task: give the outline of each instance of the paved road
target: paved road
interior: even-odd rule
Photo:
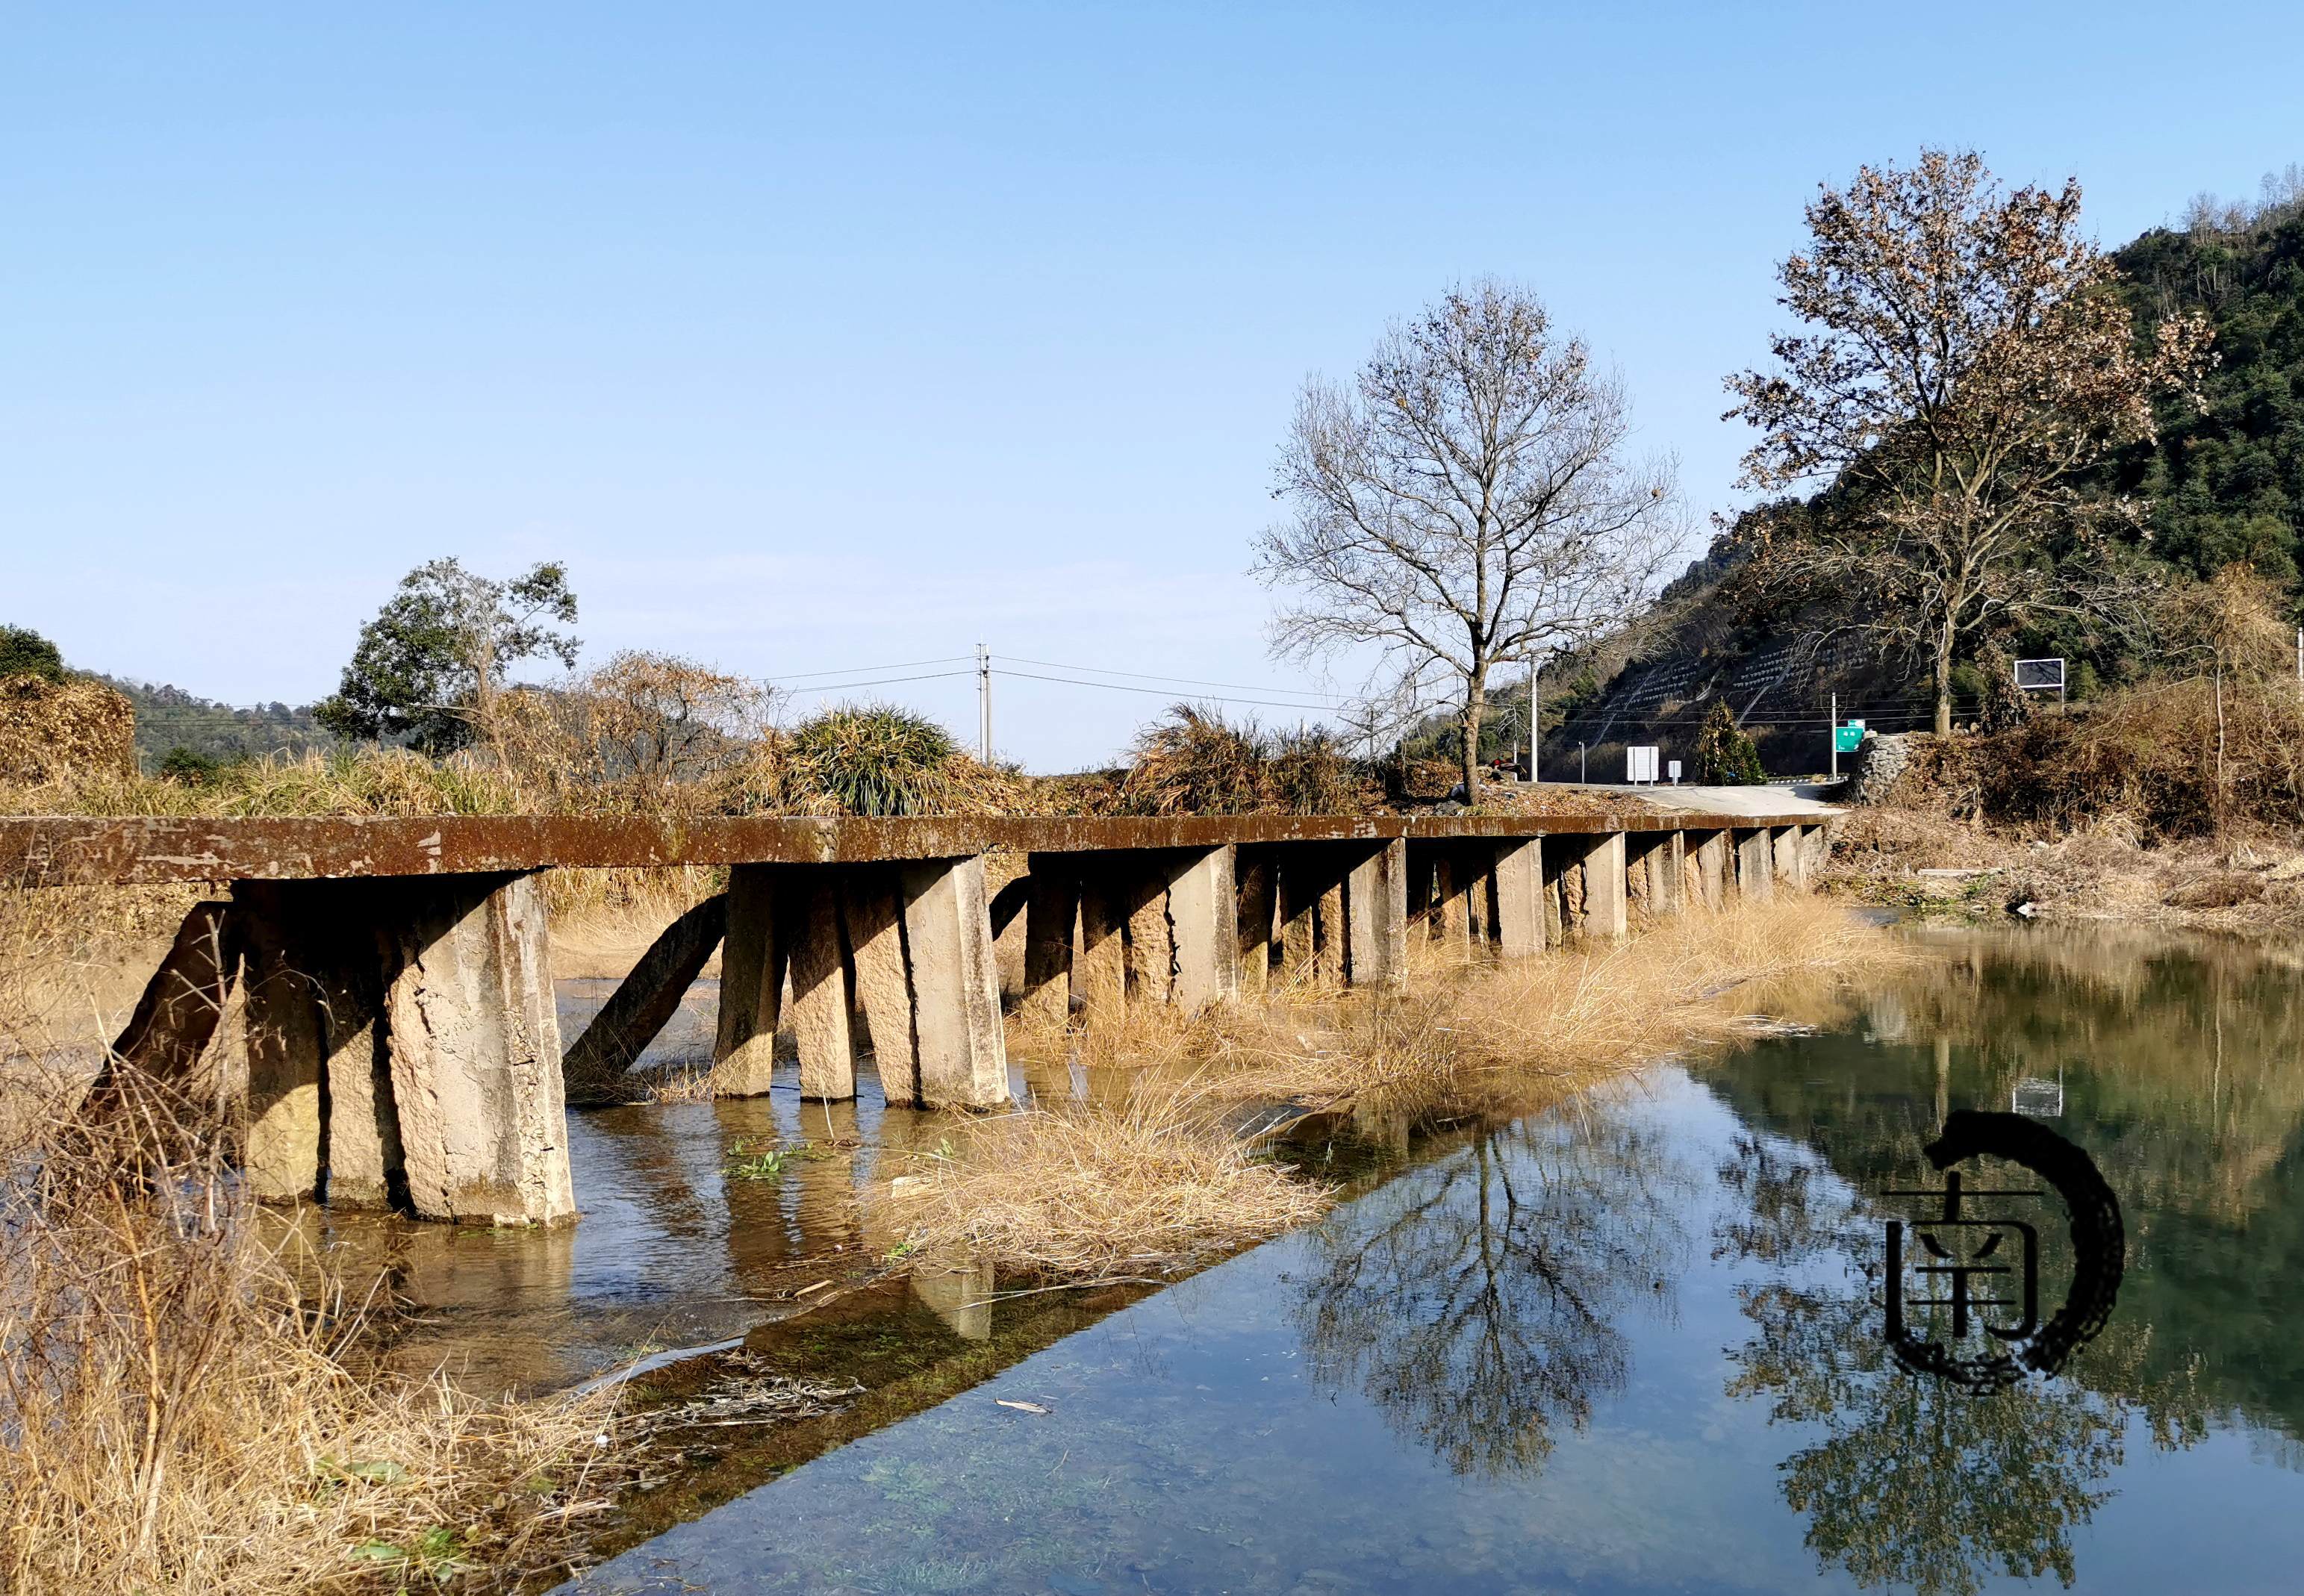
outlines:
[[[1542,784],[1552,790],[1586,791],[1638,798],[1667,813],[1690,812],[1758,815],[1775,815],[1812,812],[1819,814],[1838,813],[1837,807],[1818,796],[1831,789],[1818,783],[1751,786],[1648,785],[1547,782]],[[1515,784],[1513,790],[1528,790],[1526,784]]]

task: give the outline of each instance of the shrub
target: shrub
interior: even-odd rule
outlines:
[[[1309,732],[1283,736],[1270,766],[1270,782],[1275,806],[1288,813],[1305,815],[1346,815],[1361,813],[1367,808],[1370,785],[1327,731],[1317,729]]]
[[[884,703],[841,706],[820,713],[800,722],[789,738],[789,758],[798,784],[833,801],[848,813],[863,816],[889,816],[929,813],[939,807],[947,793],[946,763],[959,751],[948,731],[928,719]]]
[[[1763,783],[1766,778],[1754,740],[1740,728],[1724,700],[1715,700],[1701,728],[1694,750],[1698,782],[1709,785],[1748,785]]]
[[[91,779],[119,780],[136,771],[133,710],[126,698],[104,684],[83,679],[55,680],[36,672],[0,676],[0,781],[34,785]]]
[[[1266,808],[1270,742],[1252,718],[1234,726],[1214,710],[1180,703],[1171,709],[1167,719],[1141,731],[1132,749],[1132,764],[1122,781],[1122,806],[1125,812],[1144,815],[1239,815]]]
[[[157,773],[162,778],[190,786],[208,786],[215,781],[223,766],[219,760],[179,744],[172,747],[158,764]]]
[[[614,1397],[605,1392],[525,1402],[487,1400],[380,1368],[360,1304],[374,1296],[328,1279],[324,1260],[294,1258],[231,1169],[232,1128],[209,1085],[183,1095],[125,1070],[119,1112],[72,1118],[64,1108],[0,1129],[0,1590],[144,1592],[157,1596],[257,1590],[289,1595],[434,1586],[468,1571],[508,1589],[560,1562],[572,1525],[621,1465],[594,1439],[613,1430]]]
[[[60,652],[53,642],[33,630],[11,625],[0,625],[0,679],[19,675],[32,676],[54,683],[62,683],[67,677]]]
[[[2304,825],[2304,712],[2292,682],[2226,680],[2222,692],[2226,750],[2224,778],[2218,781],[2218,692],[2213,681],[2194,680],[2123,690],[2068,714],[2045,714],[1996,734],[1912,740],[1912,761],[1895,786],[1895,802],[1906,808],[2074,831],[2107,820],[2125,820],[2146,840],[2206,835],[2229,819],[2287,827]]]
[[[1234,725],[1213,709],[1182,703],[1172,707],[1167,719],[1141,732],[1133,749],[1133,764],[1122,779],[1119,811],[1137,815],[1358,814],[1368,808],[1374,786],[1324,729],[1273,737],[1249,719]]]

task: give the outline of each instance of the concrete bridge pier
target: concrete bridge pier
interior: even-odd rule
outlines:
[[[1444,957],[1459,963],[1470,961],[1475,942],[1475,921],[1484,921],[1486,874],[1480,856],[1487,851],[1477,843],[1438,841],[1425,846],[1418,872],[1418,899],[1427,939]]]
[[[994,1108],[1008,1102],[1008,1075],[998,977],[982,855],[909,863],[900,867],[903,951],[910,979],[912,1030],[917,1050],[919,1103],[928,1107]]]
[[[1347,933],[1345,978],[1351,985],[1397,989],[1406,985],[1410,869],[1408,846],[1404,839],[1395,839],[1367,848],[1346,872],[1343,883],[1343,904]]]
[[[1480,950],[1505,958],[1521,958],[1540,951],[1546,942],[1544,872],[1546,855],[1539,838],[1439,840],[1413,847],[1406,853],[1405,922],[1414,934],[1439,946],[1445,956],[1461,962]]]
[[[1773,833],[1771,871],[1772,878],[1793,891],[1804,891],[1808,885],[1807,854],[1801,826],[1785,826],[1775,829]]]
[[[1546,944],[1541,840],[1506,840],[1497,843],[1491,877],[1493,941],[1498,954],[1506,959],[1530,957],[1542,951]]]
[[[1235,927],[1236,967],[1240,992],[1248,997],[1261,996],[1269,986],[1279,932],[1278,864],[1272,849],[1265,846],[1245,844],[1236,847],[1234,866],[1236,908]]]
[[[1716,913],[1724,909],[1733,883],[1732,840],[1728,832],[1718,830],[1684,831],[1682,846],[1684,900]]]
[[[1770,828],[1735,829],[1735,888],[1738,896],[1746,902],[1766,901],[1774,896],[1774,844]]]
[[[1632,909],[1644,923],[1678,913],[1685,894],[1685,839],[1680,831],[1634,834],[1628,841],[1628,893]]]
[[[1317,983],[1341,985],[1345,982],[1347,939],[1345,882],[1355,856],[1348,845],[1323,842],[1277,849],[1268,855],[1275,872],[1276,903],[1274,946],[1277,955],[1275,973],[1290,984]]]
[[[1206,849],[1176,863],[1168,872],[1166,885],[1167,909],[1173,957],[1172,1002],[1190,1012],[1237,998],[1240,987],[1236,849],[1229,844]]]
[[[1829,860],[1829,836],[1826,827],[1821,824],[1807,824],[1800,828],[1803,836],[1804,865],[1808,882],[1812,888],[1820,882]]]
[[[1098,854],[1088,864],[1073,854],[1033,854],[1029,861],[1022,1011],[1050,1022],[1063,1018],[1076,995],[1090,1012],[1110,1016],[1134,1003],[1177,1004],[1193,1009],[1237,995],[1244,958],[1235,881],[1237,849],[1228,844],[1214,848],[1126,850]]]
[[[1028,857],[1024,983],[1018,1010],[1025,1018],[1045,1024],[1060,1024],[1068,1018],[1071,1008],[1075,949],[1080,922],[1081,882],[1070,856],[1038,852]]]
[[[721,986],[712,1078],[713,1095],[733,1097],[762,1095],[769,1090],[774,1061],[774,1050],[790,952],[778,925],[778,885],[782,866],[737,865],[731,867],[726,899]]]
[[[1623,832],[1602,834],[1554,834],[1543,839],[1544,913],[1548,942],[1559,946],[1578,940],[1621,941],[1628,934],[1626,848]]]
[[[1582,863],[1584,912],[1579,933],[1588,939],[1622,942],[1629,933],[1627,894],[1628,882],[1626,833],[1618,832],[1587,840]]]
[[[366,881],[234,883],[233,914],[240,923],[250,1066],[245,1170],[252,1193],[269,1201],[321,1197],[340,1207],[403,1205],[419,1218],[484,1224],[554,1224],[575,1215],[567,1152],[561,1052],[540,896],[529,874]]]
[[[713,1085],[715,1096],[757,1096],[771,1087],[775,1038],[788,982],[803,1099],[842,1101],[854,1097],[860,1008],[885,1097],[899,1105],[991,1107],[1007,1101],[1004,1037],[1000,1026],[999,979],[981,855],[897,864],[737,866],[731,870]]]
[[[1403,839],[1387,840],[1241,846],[1236,849],[1232,887],[1237,938],[1237,979],[1228,996],[1264,992],[1275,983],[1316,981],[1335,985],[1397,985],[1404,982],[1410,906],[1410,855]]]

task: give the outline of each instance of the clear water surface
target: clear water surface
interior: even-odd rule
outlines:
[[[1292,1235],[1091,1322],[939,1405],[856,1439],[623,1554],[580,1582],[586,1592],[1579,1592],[1885,1591],[2291,1592],[2304,1587],[2304,1356],[2298,1266],[2304,1259],[2304,1032],[2297,969],[2266,950],[2043,930],[1920,936],[1926,957],[1835,1009],[1820,996],[1815,1034],[1766,1039],[1580,1107],[1424,1144],[1407,1171]],[[1877,1296],[1885,1192],[1928,1175],[1919,1153],[1950,1108],[2018,1105],[2087,1147],[2122,1201],[2130,1241],[2126,1282],[2109,1327],[2063,1375],[1983,1398],[1901,1372],[1884,1354]],[[578,1169],[589,1214],[553,1281],[530,1290],[526,1334],[563,1376],[644,1322],[690,1336],[761,1317],[740,1298],[865,1239],[832,1190],[856,1169],[816,1163],[817,1185],[741,1194],[716,1169],[731,1112],[792,1119],[796,1108],[695,1108],[589,1117]],[[996,1323],[1021,1305],[963,1307]]]

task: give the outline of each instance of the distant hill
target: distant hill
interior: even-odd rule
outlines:
[[[291,706],[278,702],[241,708],[202,698],[174,686],[97,675],[94,676],[128,697],[136,711],[135,744],[140,761],[147,771],[154,770],[171,751],[180,747],[200,757],[224,763],[271,754],[333,747],[334,739],[314,721],[311,705]]]
[[[2173,401],[2160,406],[2157,442],[2128,449],[2096,475],[2096,489],[2149,501],[2139,551],[2147,559],[2196,578],[2245,559],[2298,595],[2304,590],[2304,212],[2297,168],[2275,198],[2255,208],[2196,203],[2187,226],[2153,229],[2113,254],[2142,336],[2169,314],[2200,309],[2214,324],[2218,363],[2204,384],[2205,410]],[[1639,641],[1546,668],[1542,683],[1546,773],[1572,774],[1583,742],[1594,780],[1621,780],[1624,744],[1648,741],[1685,760],[1713,697],[1724,697],[1758,742],[1771,774],[1805,773],[1827,768],[1830,697],[1838,693],[1840,713],[1885,730],[1907,730],[1929,719],[1925,685],[1886,665],[1860,644],[1843,639],[1819,648],[1793,632],[1732,615],[1715,598],[1732,558],[1724,537],[1666,592]],[[2075,698],[2133,677],[2150,662],[2124,658],[2097,638],[2046,629],[2012,640],[2020,653],[2065,655]],[[1955,672],[1956,714],[1976,704],[1983,683],[1971,665]],[[1516,696],[1519,724],[1525,725],[1525,696]]]

